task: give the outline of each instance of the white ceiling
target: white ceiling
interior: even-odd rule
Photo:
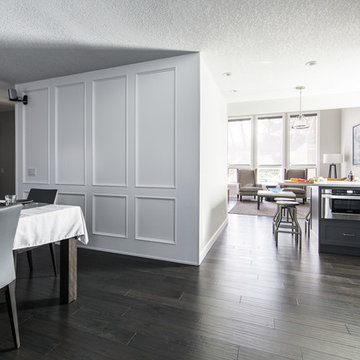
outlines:
[[[360,89],[360,0],[120,0],[64,0],[60,1],[32,0],[17,2],[13,0],[2,0],[0,36],[0,80],[10,83],[17,83],[181,54],[186,52],[201,51],[228,103],[298,96],[293,87],[299,85],[306,85],[305,95],[312,95],[355,91]],[[310,60],[316,60],[318,65],[310,67],[303,65]],[[231,72],[233,76],[226,78],[221,75],[225,72]]]

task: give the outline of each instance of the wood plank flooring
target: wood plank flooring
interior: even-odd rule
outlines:
[[[303,359],[310,360],[360,359],[360,259],[356,257],[319,254],[314,239],[305,239],[300,252],[288,234],[283,234],[279,239],[279,248],[275,247],[271,231],[271,217],[229,215],[229,224],[200,267],[188,266],[79,249],[79,277],[78,300],[70,305],[58,306],[59,282],[52,275],[51,259],[47,248],[34,251],[34,274],[30,278],[25,257],[19,255],[17,289],[17,296],[21,341],[21,349],[13,350],[10,330],[3,293],[0,297],[0,359],[132,359],[170,360],[174,359],[265,360]]]

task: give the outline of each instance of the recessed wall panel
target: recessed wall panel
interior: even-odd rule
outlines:
[[[85,88],[84,83],[78,83],[56,87],[55,90],[55,119],[56,125],[55,132],[56,170],[56,184],[62,184],[81,185],[85,184],[85,142],[84,138],[85,126]]]
[[[175,199],[171,198],[140,197],[137,197],[135,207],[135,237],[137,240],[141,240],[165,243],[175,244],[176,224],[175,203]]]
[[[116,186],[126,186],[127,180],[127,84],[126,77],[118,77],[114,78],[93,81],[93,185]]]
[[[175,187],[175,138],[176,120],[175,87],[175,69],[165,69],[165,70],[142,73],[137,74],[136,85],[136,186],[145,187],[158,187],[171,188]]]
[[[29,183],[49,183],[49,105],[48,88],[43,89],[26,91],[30,101],[26,106],[22,106],[23,114],[23,181]]]
[[[85,208],[86,210],[85,201],[85,194],[65,193],[58,193],[56,203],[62,205],[69,205],[80,206],[85,217]]]
[[[124,238],[127,238],[127,196],[117,195],[105,195],[95,194],[93,197],[93,234]]]

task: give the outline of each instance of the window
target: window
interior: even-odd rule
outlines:
[[[229,168],[228,171],[228,183],[236,183],[237,181],[237,168]]]
[[[258,117],[257,120],[256,134],[257,142],[257,165],[275,165],[282,166],[282,130],[283,116],[268,116],[266,117]]]
[[[229,166],[228,179],[229,183],[236,182],[236,168],[257,168],[257,181],[264,184],[271,185],[283,180],[284,173],[283,172],[284,168],[308,168],[308,177],[315,177],[318,164],[317,154],[318,152],[318,112],[309,113],[304,114],[311,126],[307,129],[292,129],[292,125],[296,115],[295,113],[289,114],[277,114],[253,116],[248,116],[234,120],[230,119],[228,123],[228,162]]]
[[[315,168],[308,168],[307,171],[307,177],[308,179],[313,178],[317,176],[317,169]]]
[[[268,184],[266,185],[277,184],[281,181],[283,180],[283,169],[279,167],[275,168],[258,168],[257,171],[257,182],[260,184]]]
[[[297,115],[291,115],[289,118],[289,165],[292,166],[303,165],[312,166],[316,166],[317,150],[317,114],[304,114],[306,117],[310,127],[306,129],[298,130],[300,129],[292,129],[292,125]]]
[[[247,118],[245,119],[229,120],[228,125],[228,165],[250,165],[251,161],[251,118]]]

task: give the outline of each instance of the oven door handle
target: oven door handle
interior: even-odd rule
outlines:
[[[357,236],[353,233],[343,233],[343,236],[350,237],[354,237]]]
[[[354,195],[336,195],[328,194],[324,194],[323,193],[322,198],[326,199],[330,199],[347,200],[360,200],[360,196]]]

